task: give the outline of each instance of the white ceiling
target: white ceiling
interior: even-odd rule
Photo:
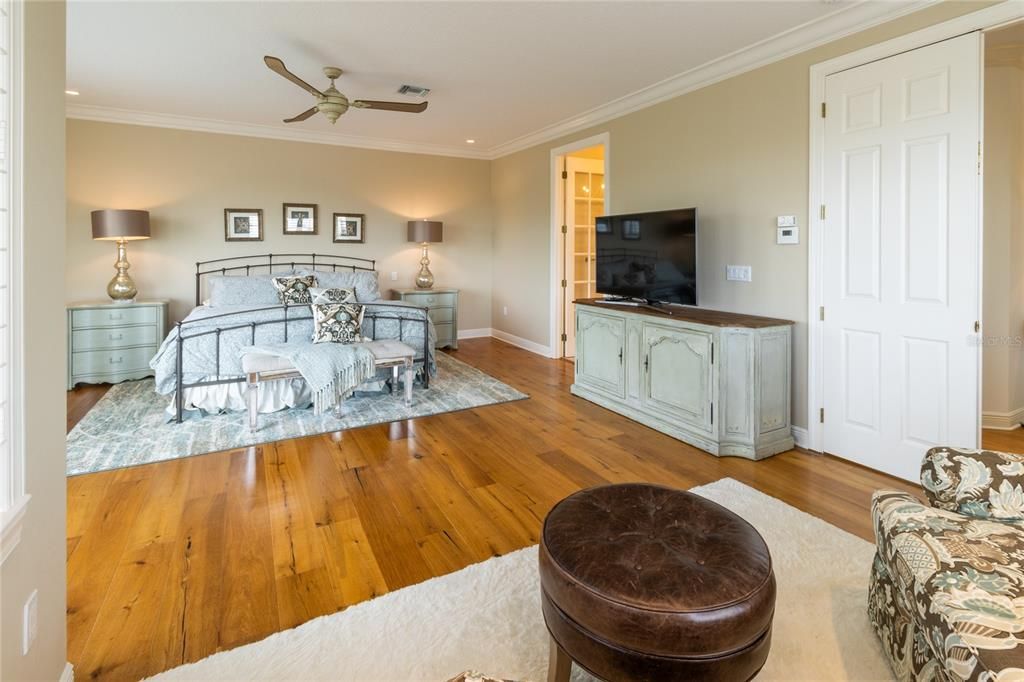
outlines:
[[[73,0],[68,5],[68,87],[82,93],[69,99],[69,116],[130,121],[132,116],[119,109],[184,118],[182,127],[225,127],[215,122],[232,122],[270,133],[298,127],[308,137],[437,149],[480,155],[668,79],[788,32],[790,42],[810,28],[839,26],[843,16],[863,13],[866,3],[848,2],[515,2],[100,2]],[[333,126],[321,116],[288,126],[280,121],[313,105],[312,96],[266,69],[261,59],[266,53],[283,58],[289,69],[315,86],[327,86],[320,67],[333,64],[346,70],[337,87],[351,98],[403,100],[395,91],[402,82],[430,87],[429,108],[423,115],[351,110]],[[878,2],[876,14],[918,4]]]

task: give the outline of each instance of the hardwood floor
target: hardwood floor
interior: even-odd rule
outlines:
[[[878,488],[913,490],[909,484],[831,457],[792,451],[761,462],[713,457],[569,394],[573,365],[543,358],[491,339],[463,340],[456,356],[531,395],[529,400],[77,477],[68,479],[68,655],[78,679],[126,680],[139,678],[249,642],[372,597],[536,543],[542,518],[555,502],[581,487],[617,481],[652,481],[687,488],[731,476],[870,541],[869,497]],[[105,393],[101,386],[68,392],[68,429]],[[1024,451],[1024,431],[998,434],[1002,448]]]

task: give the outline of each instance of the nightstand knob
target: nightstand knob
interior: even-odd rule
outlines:
[[[124,316],[120,313],[110,313],[109,315],[109,319],[113,321],[114,320],[121,320]]]
[[[115,334],[111,333],[110,335],[109,333],[109,340],[110,340],[114,341],[123,339],[123,334]]]
[[[119,356],[116,360],[112,357],[109,359],[109,363],[112,364],[121,364],[123,361],[123,356]]]

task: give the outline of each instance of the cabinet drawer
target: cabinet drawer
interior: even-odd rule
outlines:
[[[144,345],[153,345],[158,342],[156,329],[155,325],[133,327],[80,329],[72,331],[72,348],[73,352],[101,349],[110,349]]]
[[[454,316],[454,312],[453,308],[432,308],[429,312],[429,318],[436,324],[452,323]]]
[[[146,346],[148,347],[131,348],[118,350],[77,352],[72,354],[72,373],[77,376],[141,370],[148,369],[150,361],[156,352],[156,346]]]
[[[414,294],[405,294],[402,299],[407,302],[432,307],[454,307],[456,302],[456,294],[450,293],[416,293]]]
[[[159,307],[127,307],[123,309],[111,308],[72,310],[72,329],[98,327],[118,327],[128,325],[156,324]]]

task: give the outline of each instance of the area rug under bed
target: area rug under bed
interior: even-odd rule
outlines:
[[[260,415],[259,430],[254,433],[249,430],[246,412],[233,412],[188,419],[181,424],[168,423],[165,411],[170,398],[156,394],[153,379],[125,382],[113,386],[67,435],[67,475],[76,475],[185,457],[287,439],[473,408],[523,399],[528,396],[491,376],[444,353],[437,353],[438,372],[426,390],[416,386],[412,407],[388,393],[359,395],[345,402],[345,415],[326,414],[316,417],[311,409],[294,409]]]
[[[361,681],[446,680],[469,668],[502,679],[543,681],[546,677],[548,638],[541,614],[536,545],[382,596],[261,640],[155,676],[160,682],[219,680],[318,680]],[[692,490],[734,511],[754,525],[763,536],[771,552],[778,587],[771,651],[758,680],[866,680],[893,679],[867,617],[867,586],[874,545],[732,479],[723,479]],[[573,682],[593,680],[574,665]]]

